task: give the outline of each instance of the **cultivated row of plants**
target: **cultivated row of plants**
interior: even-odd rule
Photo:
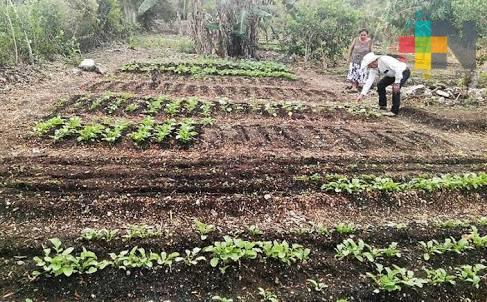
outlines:
[[[250,61],[245,60],[235,61],[213,60],[197,60],[181,62],[150,63],[140,62],[134,62],[126,64],[122,67],[122,71],[129,72],[145,72],[158,71],[166,73],[172,73],[182,75],[204,76],[208,75],[231,76],[266,77],[285,78],[283,79],[295,80],[296,76],[284,65],[276,62]]]
[[[147,116],[140,122],[136,123],[128,121],[122,120],[102,122],[92,122],[84,123],[81,118],[77,116],[66,118],[56,116],[49,119],[37,123],[33,129],[35,135],[42,137],[49,137],[55,142],[59,142],[72,139],[82,143],[99,142],[103,142],[113,144],[121,140],[124,135],[125,135],[138,146],[142,146],[151,142],[159,144],[170,143],[177,143],[183,145],[188,145],[195,142],[200,134],[201,127],[213,123],[213,119],[209,118],[202,119],[198,122],[192,119],[184,119],[180,121],[169,119],[162,123],[156,122],[152,117]]]
[[[139,98],[129,94],[115,94],[110,92],[98,97],[82,96],[73,106],[78,109],[83,109],[89,112],[101,111],[108,114],[122,113],[125,114],[139,114],[141,113],[149,115],[162,114],[170,116],[196,116],[194,115],[208,116],[219,113],[244,113],[253,112],[269,116],[291,116],[295,113],[312,112],[314,108],[297,102],[269,102],[264,104],[254,103],[235,103],[225,99],[221,99],[217,101],[211,101],[201,100],[195,97],[183,99],[173,99],[167,96],[160,96],[154,97],[150,96]]]
[[[203,248],[196,247],[191,249],[186,249],[183,253],[175,252],[153,252],[137,247],[117,253],[109,253],[110,259],[99,259],[95,253],[83,247],[81,253],[75,253],[73,247],[66,248],[62,247],[62,242],[57,238],[49,239],[53,247],[43,249],[43,256],[37,256],[33,258],[38,270],[33,271],[32,276],[37,277],[42,275],[51,276],[58,276],[63,275],[68,277],[74,274],[91,274],[109,267],[125,270],[134,268],[157,269],[163,269],[170,271],[174,263],[182,263],[188,266],[194,266],[201,262],[209,262],[210,266],[219,268],[222,273],[232,264],[239,264],[245,260],[255,260],[262,261],[273,260],[290,265],[294,263],[308,261],[310,250],[298,244],[290,244],[286,241],[250,241],[225,236],[223,241],[218,241]]]
[[[385,176],[363,175],[351,178],[341,175],[324,175],[316,174],[309,176],[299,176],[296,180],[321,184],[321,189],[328,192],[343,192],[354,193],[375,191],[388,192],[417,191],[425,191],[430,192],[440,190],[470,190],[479,188],[487,185],[487,173],[481,172],[479,173],[451,174],[446,174],[431,177],[425,176],[421,176],[415,177],[409,180],[401,181],[397,181],[390,177]]]

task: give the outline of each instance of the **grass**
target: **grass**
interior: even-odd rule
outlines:
[[[190,54],[195,54],[194,43],[187,37],[172,36],[150,35],[138,35],[130,37],[128,43],[131,48],[161,49],[171,49],[178,52]]]

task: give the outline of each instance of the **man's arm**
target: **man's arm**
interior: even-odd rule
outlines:
[[[365,84],[362,89],[361,95],[365,96],[368,92],[373,84],[378,73],[376,69],[370,69],[369,72],[368,78]]]

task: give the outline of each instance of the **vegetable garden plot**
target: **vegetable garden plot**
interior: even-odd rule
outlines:
[[[125,136],[131,140],[136,146],[142,146],[152,143],[170,145],[179,144],[183,146],[187,146],[195,142],[200,134],[204,122],[198,122],[192,119],[184,119],[178,122],[174,119],[172,119],[159,123],[149,116],[144,118],[141,122],[137,123],[124,120],[116,120],[111,123],[92,121],[88,123],[84,123],[81,118],[77,116],[66,118],[58,116],[37,123],[34,127],[34,134],[40,137],[49,137],[55,142],[59,142],[72,139],[82,143],[87,143],[104,142],[108,144],[113,144],[118,142]]]
[[[285,86],[267,86],[235,85],[211,84],[200,83],[190,84],[183,82],[176,82],[172,81],[166,82],[155,82],[134,80],[132,81],[108,81],[97,83],[87,89],[92,92],[117,91],[130,91],[138,93],[153,93],[167,94],[176,97],[187,97],[191,96],[210,97],[214,98],[219,97],[225,97],[239,99],[269,99],[282,101],[283,100],[300,100],[319,101],[337,99],[336,94],[327,90]]]
[[[122,67],[122,71],[129,72],[152,72],[157,71],[185,75],[203,76],[208,75],[231,76],[267,77],[283,78],[293,80],[297,78],[288,69],[285,65],[272,62],[242,61],[223,61],[204,60],[200,61],[177,62],[157,63],[140,63],[136,62],[127,64]]]

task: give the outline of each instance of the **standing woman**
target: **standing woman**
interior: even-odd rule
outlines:
[[[357,89],[365,84],[367,76],[367,69],[361,69],[361,63],[363,58],[367,53],[372,52],[372,39],[369,38],[367,29],[361,29],[359,32],[359,37],[354,38],[348,52],[348,63],[350,63],[347,79],[352,82],[352,89]]]

